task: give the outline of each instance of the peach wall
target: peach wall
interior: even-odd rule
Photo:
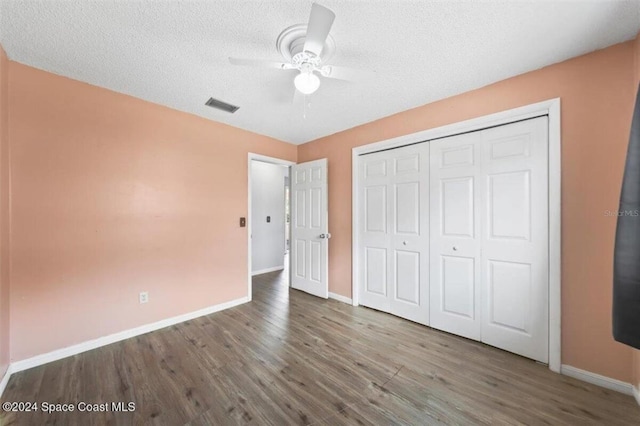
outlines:
[[[241,216],[247,216],[247,152],[251,152],[296,161],[296,146],[38,70],[10,61],[9,94],[12,179],[11,359],[16,361],[148,323],[247,296],[247,233],[238,223]],[[140,306],[137,293],[148,290],[150,302]]]
[[[636,93],[637,90],[639,90],[640,82],[640,35],[639,33],[635,40],[634,44],[635,64],[635,68],[634,83],[632,89],[632,93]],[[634,370],[633,384],[640,392],[640,350],[634,350],[633,370]]]
[[[358,146],[449,124],[557,97],[562,99],[562,225],[563,229],[562,266],[562,363],[628,382],[632,379],[632,352],[628,347],[613,341],[611,329],[612,258],[616,219],[605,216],[604,211],[617,209],[632,109],[634,98],[629,89],[633,78],[634,42],[628,42],[493,84],[489,86],[397,114],[299,146],[298,157],[299,162],[327,157],[329,162],[329,226],[333,237],[330,244],[330,291],[351,297],[351,148]]]
[[[9,167],[8,114],[8,58],[0,45],[0,380],[4,374],[10,361],[10,299],[10,274],[9,267],[10,263],[9,240]]]

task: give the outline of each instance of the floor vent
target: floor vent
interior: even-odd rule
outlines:
[[[209,98],[209,100],[204,104],[210,107],[222,110],[231,113],[235,113],[239,108],[238,106],[232,105],[222,101],[213,98]]]

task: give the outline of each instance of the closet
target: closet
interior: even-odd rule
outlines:
[[[548,362],[549,293],[548,150],[547,116],[363,155],[359,158],[359,207],[358,234],[359,296],[361,304],[445,331],[480,341],[543,362]]]

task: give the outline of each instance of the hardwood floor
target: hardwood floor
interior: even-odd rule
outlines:
[[[234,424],[277,425],[300,424],[326,425],[397,424],[422,425],[450,424],[609,425],[640,425],[640,408],[631,397],[550,372],[547,367],[503,351],[361,307],[357,308],[332,300],[325,301],[288,288],[279,272],[254,277],[253,302],[12,375],[2,401],[32,401],[54,403],[76,403],[135,402],[134,412],[6,413],[0,420],[2,425],[217,425]]]

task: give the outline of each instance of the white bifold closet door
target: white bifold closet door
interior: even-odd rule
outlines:
[[[359,197],[361,204],[359,211],[359,292],[361,304],[427,325],[429,321],[429,257],[428,253],[429,243],[429,145],[424,143],[361,156],[359,163]]]
[[[430,281],[431,326],[446,331],[475,340],[481,340],[480,289],[481,273],[480,196],[481,175],[480,162],[481,140],[480,132],[475,132],[429,142],[431,146],[430,177],[431,214],[430,245],[431,258]]]
[[[483,204],[482,251],[482,342],[543,362],[548,364],[549,304],[549,284],[548,151],[548,117],[543,117],[482,131]]]
[[[464,336],[543,362],[548,362],[548,143],[547,117],[543,117],[430,142],[431,217],[430,322],[432,327]]]

